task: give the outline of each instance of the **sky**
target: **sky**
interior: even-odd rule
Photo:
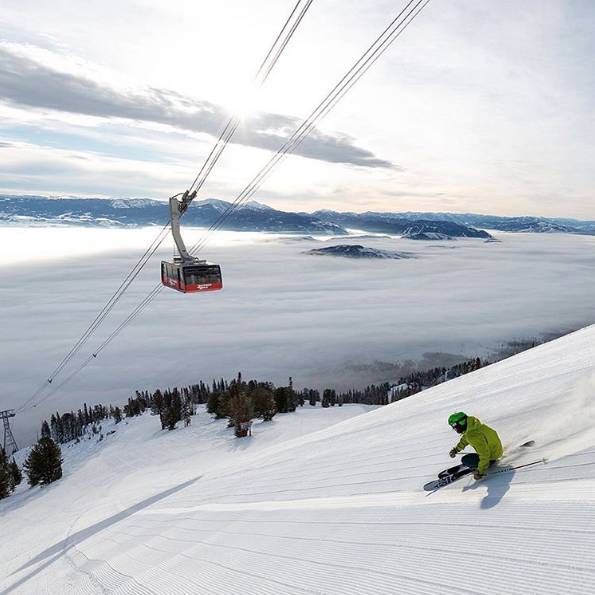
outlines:
[[[240,370],[246,378],[269,379],[284,386],[292,375],[296,386],[351,388],[381,381],[397,382],[403,362],[416,361],[427,367],[487,354],[510,340],[537,338],[549,333],[560,334],[595,322],[592,297],[595,293],[595,237],[561,234],[496,234],[501,243],[462,239],[445,242],[419,242],[399,238],[365,237],[313,240],[254,233],[218,232],[209,243],[208,259],[222,264],[224,291],[199,295],[186,295],[164,288],[145,310],[94,360],[60,388],[62,384],[159,282],[159,258],[171,256],[171,241],[154,257],[87,343],[52,384],[52,390],[40,393],[40,404],[19,414],[13,423],[19,441],[32,441],[42,419],[55,411],[79,407],[83,402],[124,404],[135,389],[148,390],[234,377]],[[36,391],[89,325],[155,235],[155,229],[5,228],[0,235],[0,271],[4,281],[0,295],[0,377],[2,381],[0,409],[17,408]],[[412,253],[416,258],[396,260],[356,260],[305,254],[310,249],[348,241],[374,248]],[[185,236],[191,244],[205,232],[188,229]]]
[[[0,192],[88,196],[165,198],[188,187],[211,148],[222,124],[232,112],[245,115],[239,131],[203,188],[202,197],[233,198],[400,10],[403,5],[385,0],[315,0],[262,91],[246,102],[248,84],[293,6],[295,0],[270,0],[209,2],[189,0],[107,0],[96,2],[3,0],[0,15]],[[594,219],[595,97],[595,7],[590,0],[500,0],[431,0],[422,13],[292,156],[282,162],[255,198],[274,207],[297,211],[314,209],[477,212],[494,214],[560,216]]]

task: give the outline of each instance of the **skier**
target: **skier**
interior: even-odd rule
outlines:
[[[473,476],[475,480],[481,480],[485,475],[489,466],[503,456],[503,449],[500,439],[496,431],[484,424],[478,419],[462,412],[458,412],[451,415],[448,419],[448,424],[458,433],[463,435],[457,444],[448,454],[453,458],[469,444],[475,449],[477,454],[467,454],[462,457],[461,464],[474,470]]]

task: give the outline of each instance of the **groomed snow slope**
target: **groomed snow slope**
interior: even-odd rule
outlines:
[[[329,413],[349,418],[329,428],[309,432],[308,415],[322,424],[325,410],[285,416],[270,428],[259,427],[253,439],[230,441],[219,422],[196,422],[191,431],[156,432],[154,417],[134,420],[109,443],[88,447],[96,454],[73,465],[66,479],[42,490],[30,490],[1,503],[3,545],[0,558],[3,593],[208,593],[301,594],[305,593],[378,594],[413,593],[593,593],[595,589],[595,327],[590,327],[390,406],[352,417],[356,407],[346,407]],[[498,429],[507,448],[507,461],[519,464],[547,457],[548,463],[496,476],[479,484],[468,478],[429,495],[420,487],[451,462],[446,454],[457,438],[445,423],[449,413],[462,408]],[[530,438],[537,442],[530,450],[515,447]]]

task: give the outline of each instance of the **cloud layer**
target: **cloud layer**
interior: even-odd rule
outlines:
[[[184,130],[218,136],[221,126],[229,116],[223,108],[211,102],[190,98],[171,90],[154,88],[146,88],[141,90],[119,89],[78,73],[63,71],[17,51],[13,46],[0,46],[0,99],[15,105],[102,118],[121,118],[143,122],[165,125]],[[371,152],[355,145],[352,139],[345,135],[332,135],[315,128],[304,142],[299,145],[294,152],[300,156],[323,161],[348,164],[373,168],[389,168],[393,165],[388,161],[378,158]],[[232,143],[273,151],[278,150],[301,123],[298,118],[273,113],[262,113],[246,119],[233,138]]]
[[[593,322],[592,296],[595,292],[595,238],[581,236],[521,234],[497,234],[505,240],[500,244],[469,240],[444,243],[423,243],[394,239],[353,239],[357,243],[381,249],[415,252],[418,258],[406,260],[356,261],[303,254],[308,248],[327,245],[316,241],[283,242],[270,235],[224,233],[214,238],[204,256],[223,265],[225,290],[214,295],[190,296],[166,290],[89,366],[49,400],[15,421],[18,432],[31,436],[41,418],[54,410],[91,402],[123,402],[135,388],[152,389],[235,375],[239,370],[251,377],[267,377],[280,384],[291,374],[298,385],[334,384],[348,386],[393,379],[394,366],[376,364],[419,359],[428,351],[467,355],[488,351],[504,342],[577,327]],[[120,231],[114,230],[4,229],[0,237],[1,271],[7,282],[0,297],[0,328],[4,329],[0,358],[0,376],[3,380],[0,408],[15,407],[30,396],[87,327],[154,236],[155,230]],[[144,271],[87,348],[95,348],[159,281],[158,257]],[[187,229],[187,241],[192,244],[202,233]],[[161,256],[172,255],[168,247]]]

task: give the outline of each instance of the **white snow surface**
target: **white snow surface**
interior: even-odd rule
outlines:
[[[480,593],[486,594],[593,593],[595,581],[595,326],[587,328],[391,405],[370,411],[360,405],[326,410],[305,408],[294,414],[279,416],[270,424],[256,424],[253,438],[234,440],[222,421],[213,421],[201,410],[190,428],[161,432],[156,418],[146,415],[121,425],[101,443],[90,440],[64,450],[66,477],[46,488],[23,489],[0,504],[3,539],[0,554],[1,593],[90,593],[311,594]],[[457,438],[445,421],[457,409],[475,415],[499,431],[506,448],[505,463],[518,465],[546,458],[547,462],[476,482],[469,477],[428,495],[421,486],[452,463],[447,454]],[[533,448],[518,447],[530,438],[537,442]]]

